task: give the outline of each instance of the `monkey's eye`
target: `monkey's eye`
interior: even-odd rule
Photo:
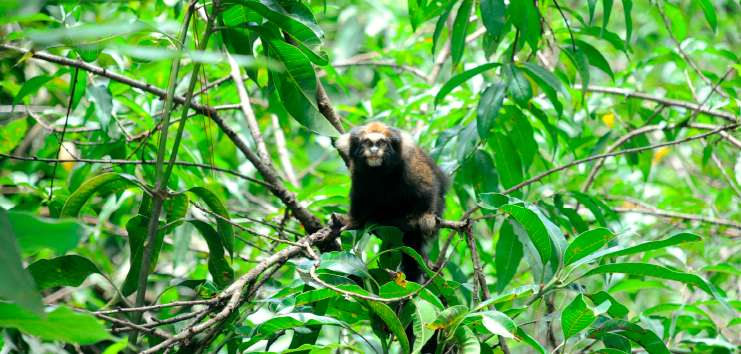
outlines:
[[[368,140],[366,140],[365,143],[366,146],[370,146],[371,144],[372,143]]]
[[[384,146],[385,142],[383,141],[379,141],[379,146]]]

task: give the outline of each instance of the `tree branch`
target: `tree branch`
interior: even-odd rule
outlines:
[[[715,153],[711,151],[711,158],[719,169],[721,173],[724,177],[729,185],[734,191],[739,198],[741,198],[741,192],[735,182],[733,181],[724,168],[720,160]],[[700,140],[704,147],[708,146],[704,138]]]

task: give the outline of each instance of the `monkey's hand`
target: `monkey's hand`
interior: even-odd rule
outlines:
[[[364,227],[364,223],[359,222],[358,220],[354,219],[349,215],[345,214],[332,213],[331,219],[333,223],[339,223],[343,225],[345,230],[352,230],[361,229]]]

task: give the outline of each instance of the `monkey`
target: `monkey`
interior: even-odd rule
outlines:
[[[424,150],[415,144],[413,137],[407,133],[379,122],[373,122],[357,127],[333,141],[334,146],[348,163],[351,177],[350,204],[349,212],[344,221],[348,229],[360,229],[369,221],[391,226],[404,225],[402,240],[403,244],[415,250],[429,264],[427,252],[430,244],[437,239],[437,219],[442,218],[449,181],[447,176]],[[401,270],[409,281],[423,283],[427,276],[415,259],[402,253]]]

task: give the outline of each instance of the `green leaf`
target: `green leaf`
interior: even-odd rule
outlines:
[[[471,11],[474,1],[472,0],[463,0],[459,8],[455,19],[453,25],[451,39],[451,55],[453,67],[457,66],[461,59],[466,45],[466,38],[468,30],[469,18],[471,15]]]
[[[86,62],[89,63],[94,62],[106,47],[110,41],[107,39],[93,42],[76,45],[72,47],[77,54]]]
[[[49,249],[58,254],[64,254],[69,250],[75,248],[79,242],[87,237],[90,232],[81,224],[74,220],[68,220],[60,221],[39,217],[25,213],[7,211],[6,215],[12,227],[12,231],[17,237],[17,241],[21,249],[23,254],[34,254],[43,249]]]
[[[425,327],[425,324],[433,322],[439,313],[438,308],[431,304],[431,303],[420,298],[412,299],[414,307],[414,310],[412,314],[413,332],[415,336],[415,340],[412,353],[415,354],[420,353],[424,345],[435,335],[435,331]]]
[[[481,349],[480,344],[477,337],[468,327],[464,326],[459,326],[456,330],[454,337],[460,342],[460,349],[459,353],[464,354],[481,354]]]
[[[220,31],[226,47],[232,53],[254,57],[253,49],[258,37],[257,33],[248,30],[248,29],[236,27],[242,24],[251,23],[257,23],[259,24],[263,22],[263,17],[254,10],[247,6],[243,5],[234,5],[218,15],[225,28]],[[245,71],[250,79],[257,84],[258,82],[257,69],[253,67],[245,67]]]
[[[561,315],[562,331],[563,329],[564,338],[567,339],[586,328],[596,320],[599,314],[597,310],[589,306],[583,299],[583,294],[579,293],[574,299],[563,311]]]
[[[321,34],[320,28],[312,29],[306,24],[299,21],[290,15],[287,10],[283,8],[281,1],[269,0],[264,0],[256,1],[240,1],[240,3],[251,8],[287,33],[298,43],[301,50],[314,64],[322,66],[329,64],[327,53],[320,50],[323,42],[319,35],[315,32],[318,30]],[[254,26],[248,26],[252,31]]]
[[[607,228],[607,222],[604,215],[601,211],[593,201],[594,200],[585,194],[576,192],[575,192],[573,194],[574,198],[578,200],[579,202],[590,210],[599,224],[603,227]]]
[[[284,72],[272,72],[275,84],[284,106],[290,115],[306,128],[316,133],[336,137],[340,134],[320,112],[316,101],[317,79],[312,64],[300,50],[282,41],[267,29],[259,26],[248,25],[247,28],[258,33],[264,45],[269,48],[270,56],[276,58]]]
[[[442,277],[437,276],[433,278],[432,286],[427,287],[436,294],[442,294],[447,304],[452,306],[459,305],[460,302],[454,291]],[[428,277],[432,277],[436,273],[429,269],[420,255],[412,248],[404,246],[396,249],[415,259],[420,266],[426,273]]]
[[[481,201],[479,204],[483,209],[498,210],[501,206],[515,202],[519,202],[515,198],[511,198],[501,194],[497,193],[483,193],[479,194]]]
[[[528,102],[533,96],[532,88],[529,81],[525,76],[521,69],[514,64],[509,63],[504,66],[503,70],[506,77],[509,90],[511,96],[514,101],[522,106],[526,106]]]
[[[137,215],[127,221],[126,229],[129,236],[130,260],[130,268],[121,290],[122,296],[129,296],[138,290],[140,273],[141,273],[143,253],[146,247],[146,242],[150,218],[142,215]],[[153,251],[152,253],[149,274],[153,272],[156,266],[158,257],[161,249],[165,234],[164,229],[157,233]],[[162,227],[165,223],[159,222],[157,227]]]
[[[127,174],[119,173],[109,173],[97,176],[87,181],[74,192],[67,200],[61,212],[60,218],[76,218],[87,201],[97,192],[100,197],[107,196],[118,191],[138,186],[136,182],[136,177]]]
[[[408,338],[399,319],[391,308],[384,303],[369,300],[368,305],[376,315],[382,319],[398,340],[404,354],[411,354],[411,349]]]
[[[4,299],[12,301],[23,308],[27,309],[40,316],[44,316],[44,306],[41,298],[37,290],[32,277],[28,271],[23,268],[23,261],[16,236],[13,231],[13,225],[6,212],[0,207],[0,244],[3,245],[0,249],[0,269],[3,269],[3,275],[0,279],[0,294]],[[0,302],[0,306],[5,305]]]
[[[111,120],[113,108],[112,95],[108,86],[98,85],[98,86],[91,84],[85,89],[88,96],[88,100],[94,103],[95,110],[95,114],[100,124],[102,130],[107,133],[108,131],[109,124]]]
[[[517,330],[515,323],[504,313],[497,311],[484,311],[470,315],[482,316],[482,324],[493,334],[509,338],[515,338],[514,334]]]
[[[413,31],[416,31],[417,27],[422,21],[424,14],[424,7],[420,7],[419,0],[407,0],[408,4],[407,4],[410,23],[412,27]],[[424,0],[425,2],[422,6],[426,5],[426,0]],[[434,54],[434,49],[433,52]]]
[[[487,151],[480,149],[476,149],[473,154],[464,164],[464,173],[468,174],[467,182],[474,188],[474,192],[478,194],[479,193],[493,191],[498,191],[499,178],[491,155]]]
[[[680,282],[697,287],[713,297],[717,300],[732,314],[734,313],[725,298],[719,294],[713,285],[709,282],[696,275],[674,271],[657,265],[641,263],[621,263],[619,264],[609,264],[600,266],[588,272],[579,278],[579,279],[593,275],[600,274],[607,274],[618,273],[652,277]]]
[[[526,37],[527,41],[531,48],[533,53],[537,52],[538,48],[538,43],[541,33],[541,19],[540,14],[538,10],[535,6],[535,2],[528,1],[524,1],[527,18],[527,26]]]
[[[541,354],[547,354],[549,353],[547,349],[529,335],[521,328],[517,328],[516,336],[524,341],[539,352]]]
[[[618,331],[619,335],[627,338],[639,344],[650,354],[669,354],[670,352],[664,343],[656,334],[628,321],[617,319],[610,319],[594,330],[589,333],[588,338],[604,339],[604,335],[611,331]]]
[[[234,273],[225,256],[223,243],[221,238],[211,225],[198,220],[187,220],[196,228],[206,241],[209,249],[208,268],[216,285],[222,289],[231,284],[234,280]]]
[[[481,139],[486,139],[489,135],[492,128],[493,128],[502,106],[507,86],[506,82],[499,82],[492,85],[488,86],[482,94],[476,111],[477,117],[477,130]]]
[[[582,100],[584,100],[586,94],[586,90],[588,86],[590,81],[589,68],[589,61],[587,55],[581,50],[577,48],[575,52],[571,46],[562,47],[562,51],[573,65],[575,66],[580,76],[581,83],[582,89]]]
[[[492,151],[494,156],[496,169],[499,175],[502,186],[506,189],[513,187],[523,181],[523,170],[519,155],[516,151],[515,147],[510,138],[503,134],[495,131],[488,140],[488,144]],[[522,194],[521,190],[511,193],[514,197],[520,197]]]
[[[26,80],[21,88],[15,96],[13,100],[11,112],[12,114],[14,111],[14,107],[24,99],[27,95],[35,93],[40,88],[44,86],[48,82],[53,79],[62,75],[70,71],[67,69],[57,71],[54,75],[42,75],[34,77],[30,79]]]
[[[46,313],[46,320],[16,305],[8,303],[0,303],[0,327],[15,328],[24,333],[40,337],[47,340],[59,340],[71,343],[86,344],[93,344],[105,340],[115,340],[104,327],[92,315],[75,313],[63,306],[58,306],[52,311]]]
[[[506,10],[504,0],[480,0],[479,5],[481,13],[481,18],[488,34],[493,38],[499,38],[500,35],[504,27],[506,20]]]
[[[341,252],[329,252],[321,254],[321,264],[319,267],[320,270],[328,270],[345,274],[355,275],[364,279],[367,279],[371,277],[369,272],[364,262],[354,254],[346,251]]]
[[[165,233],[168,234],[174,230],[177,227],[183,224],[183,221],[177,221],[185,218],[187,211],[189,203],[189,198],[184,194],[178,194],[172,196],[165,200],[163,207],[167,214],[167,224],[171,224],[166,229]],[[148,214],[151,215],[151,212]]]
[[[588,0],[589,16],[589,20],[588,24],[590,27],[594,16],[594,13],[596,5],[596,0]]]
[[[70,286],[75,287],[81,285],[90,274],[102,274],[98,268],[93,262],[86,258],[78,255],[67,255],[49,259],[41,259],[31,264],[26,268],[31,274],[39,292],[55,286]]]
[[[195,187],[188,190],[188,191],[195,194],[205,202],[211,211],[228,220],[231,220],[230,214],[216,194],[207,188],[203,187]],[[233,227],[230,223],[224,220],[218,219],[216,220],[217,226],[217,230],[222,239],[222,243],[232,257],[233,257],[234,245],[235,239]]]
[[[445,7],[438,20],[436,24],[435,30],[432,38],[433,40],[432,50],[432,54],[434,57],[439,38],[442,32],[442,30],[445,26],[450,13],[453,7],[458,1],[447,0],[448,2],[447,6]],[[407,0],[412,1],[414,0]]]
[[[498,210],[510,215],[522,225],[527,232],[530,239],[536,248],[540,257],[542,264],[545,265],[549,260],[551,256],[551,244],[549,235],[543,223],[537,215],[536,213],[531,210],[515,205],[504,205]]]
[[[703,237],[689,233],[681,233],[664,240],[646,242],[638,245],[626,248],[613,248],[598,252],[582,259],[574,264],[575,267],[590,261],[601,257],[606,258],[611,258],[654,250],[685,243],[702,241]]]
[[[631,39],[632,29],[632,19],[631,15],[632,5],[632,0],[622,0],[626,27],[626,37],[623,50],[624,52],[628,48]]]
[[[671,22],[671,31],[679,41],[683,41],[686,37],[686,25],[684,16],[679,8],[675,5],[667,2],[663,3],[664,9],[667,16]],[[737,59],[733,58],[731,60],[735,61]]]
[[[11,153],[18,145],[26,134],[27,128],[27,123],[26,119],[18,119],[3,127],[0,131],[0,153],[5,154]]]
[[[610,301],[610,308],[606,311],[611,317],[616,318],[623,318],[629,314],[629,309],[615,300],[610,294],[604,291],[600,291],[594,294],[583,294],[592,300],[596,304],[601,304],[606,302],[604,301]]]
[[[393,298],[405,296],[418,291],[422,288],[422,285],[409,281],[406,281],[403,286],[392,281],[380,286],[379,295],[383,298]],[[428,302],[436,307],[440,311],[436,311],[436,314],[445,309],[440,299],[433,295],[429,290],[425,289],[419,293],[418,297]],[[432,322],[435,319],[433,318],[426,323]]]
[[[595,48],[591,45],[583,41],[577,39],[573,42],[575,42],[578,48],[585,53],[589,61],[589,64],[599,69],[607,74],[614,80],[615,78],[613,73],[608,62],[604,57],[600,51]]]
[[[435,107],[445,98],[445,96],[449,93],[454,89],[473,77],[479,74],[489,70],[500,66],[502,64],[496,63],[487,63],[466,71],[453,77],[447,82],[443,86],[438,92],[435,98]]]
[[[259,325],[253,331],[253,337],[248,341],[240,345],[240,351],[246,350],[256,343],[277,331],[312,325],[330,325],[344,328],[349,330],[355,332],[347,323],[327,316],[320,316],[310,313],[290,313],[288,314],[280,315],[273,317]]]
[[[708,0],[692,0],[700,6],[710,27],[712,28],[713,32],[717,32],[717,16],[714,8],[712,3]]]
[[[457,305],[448,308],[438,315],[436,319],[433,322],[426,325],[426,328],[433,330],[447,328],[456,324],[468,313],[468,307],[461,305]]]
[[[523,256],[523,246],[516,235],[510,223],[504,221],[499,231],[499,238],[496,246],[495,255],[497,282],[497,292],[501,293],[514,276],[521,261]]]
[[[674,290],[665,284],[661,281],[657,280],[650,280],[628,279],[624,279],[611,287],[609,290],[610,293],[616,293],[625,291],[627,292],[634,293],[640,290],[653,288],[660,289]]]
[[[528,119],[519,108],[513,105],[505,105],[506,118],[514,123],[512,126],[512,130],[508,136],[510,136],[515,145],[515,146],[521,157],[526,172],[534,160],[535,155],[538,148],[537,144],[534,138],[534,134],[533,129]]]
[[[606,28],[610,18],[611,12],[613,5],[613,0],[603,0],[603,21],[600,34],[600,39],[604,33],[605,29]]]
[[[609,229],[603,228],[597,228],[580,234],[568,247],[565,254],[565,265],[569,265],[579,260],[600,249],[616,236]]]
[[[699,271],[706,272],[715,272],[728,274],[735,275],[741,275],[741,271],[732,265],[727,263],[722,263],[712,266],[707,266],[700,269]]]
[[[561,80],[560,80],[552,73],[544,68],[534,63],[526,62],[521,64],[524,71],[533,78],[537,78],[550,87],[560,92],[564,97],[570,106],[571,103],[571,99],[569,91],[566,87]]]

